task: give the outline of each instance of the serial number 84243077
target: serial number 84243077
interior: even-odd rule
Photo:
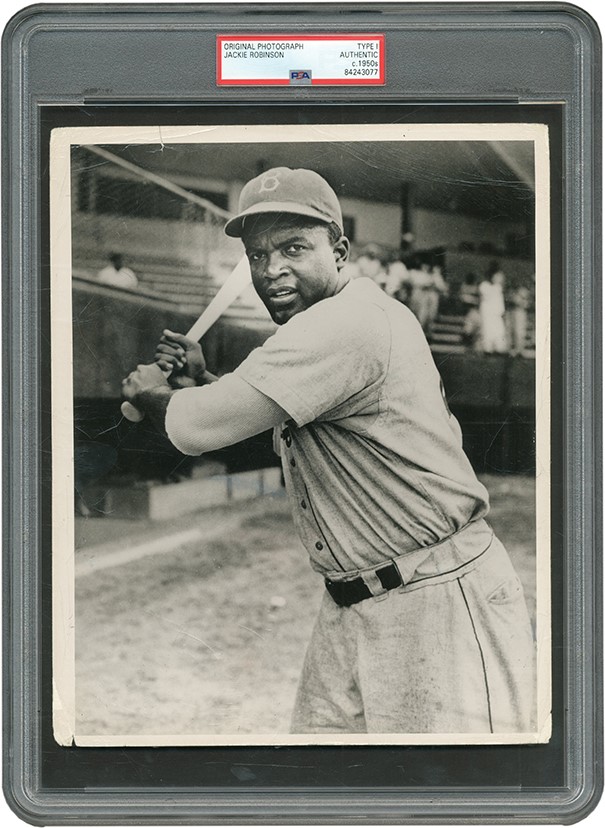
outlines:
[[[345,69],[344,72],[345,76],[355,75],[360,76],[369,76],[378,74],[378,68],[353,68],[351,69]]]

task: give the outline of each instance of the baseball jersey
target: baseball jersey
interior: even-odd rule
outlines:
[[[488,493],[478,481],[463,450],[460,427],[446,405],[441,381],[422,329],[407,307],[387,296],[368,278],[351,280],[337,295],[323,300],[291,318],[241,363],[234,373],[281,406],[291,418],[275,430],[274,441],[282,462],[287,490],[292,502],[294,519],[314,568],[324,574],[365,568],[442,540],[488,512]]]

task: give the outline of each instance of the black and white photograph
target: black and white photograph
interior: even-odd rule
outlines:
[[[548,128],[534,123],[310,124],[60,128],[52,132],[50,158],[53,510],[53,700],[55,741],[84,746],[491,744],[545,744],[551,736],[550,539],[550,281]]]

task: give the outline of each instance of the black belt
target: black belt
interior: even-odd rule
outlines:
[[[326,577],[325,582],[326,588],[336,604],[342,607],[347,607],[371,597],[376,594],[371,591],[361,576],[345,581],[332,581]],[[398,569],[395,564],[389,563],[372,571],[378,578],[384,590],[388,591],[404,585]]]

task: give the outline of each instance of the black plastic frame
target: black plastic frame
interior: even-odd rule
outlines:
[[[6,418],[4,441],[4,695],[4,782],[6,799],[21,818],[34,824],[384,823],[467,822],[572,823],[596,806],[602,788],[601,471],[600,379],[601,375],[600,194],[601,43],[594,21],[575,6],[548,3],[474,4],[370,4],[350,7],[345,4],[252,7],[240,5],[38,5],[21,11],[6,27],[3,42],[4,403]],[[48,140],[54,126],[157,123],[270,121],[295,123],[299,117],[332,120],[384,121],[388,112],[403,120],[539,121],[549,124],[551,143],[552,297],[552,479],[553,553],[561,564],[553,578],[554,736],[548,746],[312,748],[128,749],[118,753],[148,763],[146,774],[112,770],[115,751],[57,747],[50,734],[50,503],[48,296]],[[373,31],[386,33],[387,84],[371,88],[217,88],[213,54],[215,34],[245,30],[288,31],[296,20],[296,31]],[[232,769],[254,764],[256,785],[239,782]],[[128,45],[128,65],[138,61],[147,71],[130,73],[124,61],[124,37]],[[426,769],[423,775],[399,771],[404,765]],[[449,73],[439,72],[446,53]]]

